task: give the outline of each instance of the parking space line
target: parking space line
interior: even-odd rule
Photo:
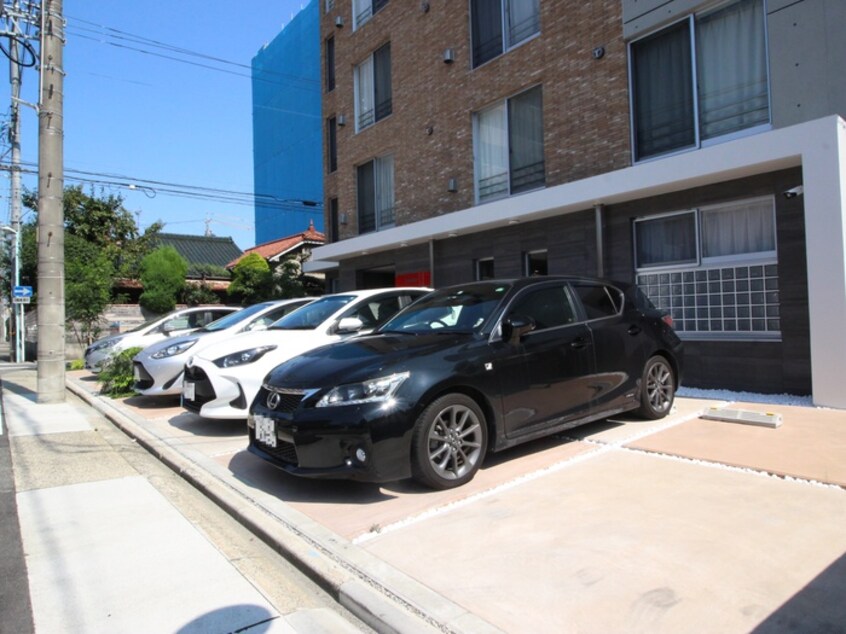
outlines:
[[[404,519],[381,527],[376,531],[365,533],[350,540],[355,545],[360,545],[386,534],[464,507],[524,484],[617,449],[625,449],[624,444],[697,418],[701,415],[703,410],[669,420],[666,424],[636,433],[622,441],[607,442],[556,436],[563,440],[583,442],[594,445],[596,449],[567,458],[551,465],[523,475],[501,484],[456,501],[441,505]]]

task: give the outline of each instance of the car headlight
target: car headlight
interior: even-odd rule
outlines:
[[[215,365],[222,368],[228,368],[252,363],[258,360],[268,352],[277,349],[276,345],[263,346],[241,351],[227,355],[218,359],[214,360]]]
[[[192,347],[196,343],[196,339],[191,341],[183,342],[171,345],[152,354],[150,358],[157,359],[161,359],[166,358],[180,354]]]
[[[357,383],[348,384],[336,387],[331,390],[318,401],[315,407],[326,407],[340,405],[346,405],[387,401],[393,397],[399,387],[409,376],[408,371]]]
[[[90,352],[95,352],[108,349],[114,347],[120,341],[117,339],[111,339],[102,342],[93,344],[90,348]]]

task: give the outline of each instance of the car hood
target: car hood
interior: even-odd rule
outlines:
[[[279,348],[295,350],[302,350],[317,346],[332,340],[331,336],[327,335],[324,330],[292,330],[271,329],[262,331],[240,333],[232,335],[225,339],[203,348],[195,357],[211,361],[227,355],[251,349],[262,346],[275,345]]]
[[[434,367],[439,363],[455,364],[461,360],[462,349],[477,338],[469,333],[451,333],[416,335],[387,333],[383,334],[367,335],[317,348],[289,360],[273,369],[268,375],[266,382],[271,385],[296,389],[314,389],[334,386],[416,368]]]

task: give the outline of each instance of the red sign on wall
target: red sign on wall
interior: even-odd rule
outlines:
[[[431,273],[428,271],[420,271],[416,272],[401,274],[397,274],[395,277],[395,285],[398,287],[429,287],[431,284]]]

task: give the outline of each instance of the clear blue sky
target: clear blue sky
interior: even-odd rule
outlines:
[[[209,228],[217,236],[231,236],[242,250],[254,245],[253,204],[207,199],[208,188],[240,192],[253,191],[250,62],[262,46],[271,41],[305,4],[307,0],[241,0],[235,3],[210,0],[64,0],[64,11],[67,21],[67,43],[64,51],[65,81],[65,154],[66,186],[78,183],[71,177],[83,172],[125,177],[125,182],[155,181],[169,185],[151,185],[155,193],[97,184],[94,191],[123,195],[126,208],[137,214],[142,229],[158,219],[166,223],[165,231],[202,236],[207,216],[213,219]],[[34,110],[23,108],[22,155],[24,164],[37,162],[37,118]],[[23,75],[23,97],[28,101],[37,101],[37,73],[28,68]],[[9,90],[7,69],[0,78],[0,113],[8,116]],[[0,191],[3,223],[8,220],[8,177],[4,174]],[[185,191],[184,186],[194,187],[201,198],[166,193],[166,189]],[[23,180],[30,189],[38,186],[34,176]],[[173,46],[202,56],[175,52]],[[160,48],[149,39],[168,46]]]

